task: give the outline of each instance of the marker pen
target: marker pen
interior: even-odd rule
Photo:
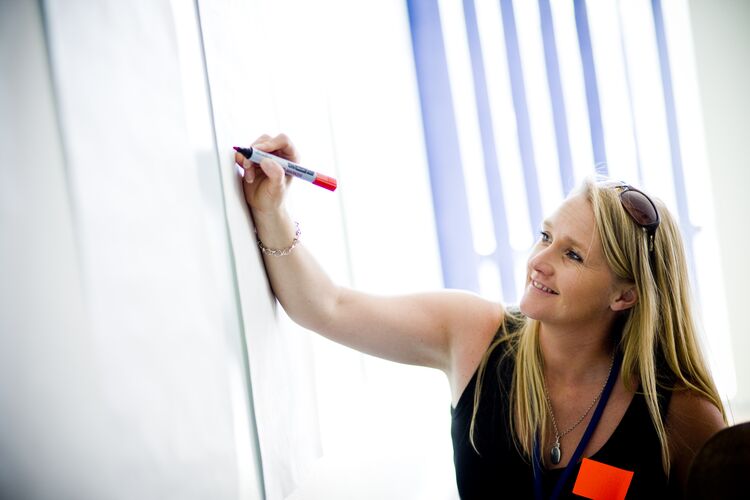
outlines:
[[[287,175],[292,175],[334,192],[337,186],[337,181],[333,178],[313,171],[305,168],[295,163],[263,151],[253,148],[234,147],[233,149],[238,152],[251,161],[260,164],[261,160],[265,158],[273,160],[280,164],[285,171]]]

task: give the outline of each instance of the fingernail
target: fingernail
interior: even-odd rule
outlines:
[[[254,147],[259,149],[264,150],[267,148],[267,144],[263,142],[259,143],[258,143],[253,146]]]
[[[244,178],[245,182],[249,184],[252,184],[254,179],[252,178],[254,177],[251,173],[250,175],[250,171],[246,171]]]

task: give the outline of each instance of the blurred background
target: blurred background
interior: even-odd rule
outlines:
[[[527,255],[543,218],[586,176],[597,172],[637,185],[665,202],[679,219],[686,245],[704,349],[733,423],[750,420],[750,333],[745,323],[749,199],[748,155],[750,4],[743,0],[315,0],[136,0],[0,0],[0,494],[1,498],[189,499],[457,499],[450,441],[450,393],[441,372],[379,360],[336,345],[291,323],[270,293],[233,157],[233,145],[249,145],[261,134],[287,133],[299,148],[303,165],[339,179],[335,193],[296,181],[288,204],[304,241],[336,281],[371,293],[396,294],[447,287],[466,289],[509,304],[519,300]]]

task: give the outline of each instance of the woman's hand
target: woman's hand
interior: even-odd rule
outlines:
[[[245,170],[243,186],[246,201],[256,215],[275,213],[282,209],[286,192],[293,177],[285,175],[283,168],[275,161],[267,159],[263,159],[260,164],[252,162],[239,153],[235,153],[235,162]],[[252,147],[298,163],[296,150],[286,134],[280,134],[273,138],[265,134],[252,143]]]

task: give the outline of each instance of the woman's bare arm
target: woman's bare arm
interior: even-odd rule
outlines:
[[[284,309],[294,321],[335,341],[371,355],[400,362],[438,368],[449,374],[452,386],[455,373],[465,371],[481,353],[498,327],[503,315],[501,306],[470,293],[459,291],[445,291],[395,296],[380,296],[368,294],[337,285],[330,279],[304,245],[300,244],[288,255],[281,257],[264,255],[265,264],[273,291]],[[253,182],[245,182],[245,196],[252,210],[258,236],[266,247],[287,248],[294,238],[295,226],[282,205],[289,179],[275,162],[264,160],[260,165],[243,163]],[[286,136],[264,137],[253,146],[296,161],[296,152]]]

